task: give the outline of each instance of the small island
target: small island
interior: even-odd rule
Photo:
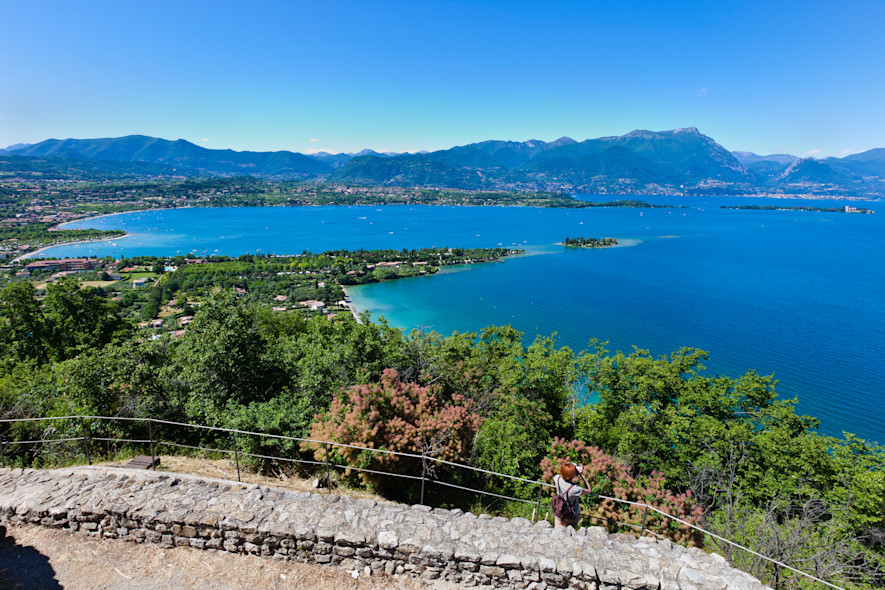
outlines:
[[[579,237],[575,238],[566,237],[563,244],[567,247],[594,248],[602,248],[615,246],[618,244],[618,240],[614,238]]]

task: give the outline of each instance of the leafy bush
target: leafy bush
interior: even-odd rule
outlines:
[[[330,451],[332,460],[357,468],[419,475],[422,471],[420,459],[409,459],[390,454],[366,451],[361,449],[379,449],[407,453],[422,454],[449,461],[461,460],[470,455],[473,438],[482,421],[481,417],[472,411],[472,401],[456,394],[448,400],[441,398],[438,386],[402,382],[394,369],[388,369],[383,372],[380,383],[358,385],[338,391],[327,412],[316,416],[310,436],[314,440],[339,442],[360,448],[334,446]],[[304,448],[313,450],[316,460],[326,460],[324,445],[317,443],[304,443]],[[365,483],[376,481],[372,474],[359,473]]]

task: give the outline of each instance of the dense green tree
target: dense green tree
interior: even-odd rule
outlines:
[[[476,435],[474,445],[475,461],[478,466],[497,473],[510,474],[529,479],[538,480],[541,476],[541,462],[549,448],[549,442],[553,437],[554,428],[552,418],[542,402],[516,397],[499,400],[497,406],[484,420]],[[485,484],[497,492],[524,498],[534,497],[537,493],[537,486],[508,478],[490,476]]]
[[[173,351],[173,359],[179,370],[179,377],[188,393],[184,410],[190,417],[208,425],[226,425],[230,412],[240,406],[271,399],[285,379],[280,362],[270,354],[270,342],[259,329],[259,315],[256,306],[238,302],[229,294],[204,306],[188,329],[187,336]]]
[[[62,360],[73,357],[92,348],[101,348],[116,339],[125,338],[129,333],[129,327],[122,319],[116,304],[99,297],[95,289],[91,287],[82,287],[76,280],[68,278],[47,287],[47,294],[43,302],[44,317],[55,359]]]
[[[126,338],[130,327],[122,320],[117,306],[101,297],[94,287],[81,287],[76,280],[66,279],[47,287],[46,297],[40,302],[32,286],[27,283],[9,283],[0,293],[0,340],[7,352],[4,356],[7,363],[30,358],[42,362],[71,358],[84,351],[105,346],[116,339]]]
[[[6,365],[27,359],[34,359],[40,362],[46,362],[52,355],[50,339],[45,318],[33,286],[27,282],[10,282],[0,292],[0,344],[4,350],[3,361]]]

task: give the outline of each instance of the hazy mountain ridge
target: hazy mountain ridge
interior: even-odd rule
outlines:
[[[333,169],[330,165],[306,155],[287,151],[267,152],[239,152],[232,150],[214,150],[202,147],[181,139],[173,141],[137,135],[120,138],[108,138],[85,140],[70,139],[62,140],[51,139],[19,150],[4,151],[6,155],[27,156],[50,156],[74,159],[91,159],[136,162],[146,162],[178,166],[212,175],[251,174],[262,176],[313,176],[327,174]]]
[[[262,177],[342,181],[374,184],[411,185],[479,189],[508,189],[627,194],[653,193],[690,194],[713,193],[755,194],[774,192],[877,197],[885,195],[885,148],[839,158],[803,159],[787,154],[759,155],[748,152],[730,152],[694,127],[662,131],[636,130],[623,135],[577,141],[565,136],[552,142],[491,140],[430,152],[394,154],[364,150],[355,154],[302,154],[288,151],[260,152],[209,149],[181,139],[174,141],[138,135],[119,138],[47,140],[33,145],[18,144],[0,151],[1,155],[160,164],[182,173],[220,176],[249,175]]]

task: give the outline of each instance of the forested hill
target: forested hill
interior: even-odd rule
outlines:
[[[842,158],[802,159],[787,155],[760,156],[746,152],[730,152],[695,128],[662,131],[637,130],[624,135],[576,141],[566,136],[555,141],[487,141],[430,152],[394,154],[366,150],[357,154],[302,154],[285,151],[259,152],[208,149],[181,139],[174,141],[138,135],[119,138],[47,140],[33,145],[17,145],[0,151],[1,155],[152,164],[181,175],[249,175],[277,179],[306,179],[369,184],[486,190],[530,190],[616,194],[752,194],[773,193],[876,197],[885,195],[885,149],[876,149]]]

